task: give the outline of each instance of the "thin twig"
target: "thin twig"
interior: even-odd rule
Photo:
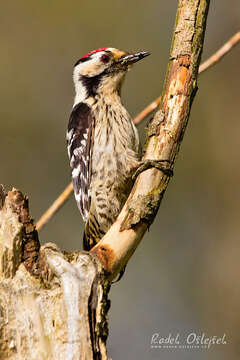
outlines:
[[[161,96],[160,96],[157,98],[151,103],[135,117],[133,121],[135,125],[140,123],[140,122],[154,111],[160,104],[161,100]]]
[[[71,194],[73,190],[73,186],[72,183],[69,183],[69,184],[56,200],[55,200],[49,208],[41,217],[38,221],[36,225],[36,230],[38,230],[39,231],[50,219],[63,205],[69,197]]]
[[[240,32],[238,32],[228,40],[218,51],[209,58],[202,64],[200,65],[199,69],[199,73],[201,73],[208,69],[217,63],[234,47],[235,47],[240,40]]]
[[[54,214],[62,207],[73,191],[73,186],[71,182],[69,184],[56,200],[52,204],[49,208],[41,217],[36,224],[36,228],[38,231],[42,229]],[[217,63],[229,52],[237,45],[240,40],[240,32],[238,32],[233,36],[214,54],[203,63],[199,68],[199,73],[201,73],[208,69]],[[137,115],[133,121],[135,124],[139,124],[142,120],[152,113],[159,105],[161,100],[161,96],[156,99],[150,104],[141,112]]]

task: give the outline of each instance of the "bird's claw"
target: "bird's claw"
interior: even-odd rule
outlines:
[[[155,168],[161,171],[167,176],[169,177],[173,176],[173,171],[171,167],[171,162],[168,160],[153,160],[147,159],[143,161],[142,161],[136,171],[133,175],[132,177],[133,181],[135,181],[139,174],[146,170],[153,168]]]

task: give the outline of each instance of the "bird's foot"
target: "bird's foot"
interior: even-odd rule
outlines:
[[[153,168],[155,168],[163,172],[166,176],[170,177],[173,176],[173,171],[171,167],[171,162],[168,160],[153,160],[147,159],[145,160],[140,162],[140,164],[136,171],[132,177],[133,181],[135,181],[139,174],[146,170]]]

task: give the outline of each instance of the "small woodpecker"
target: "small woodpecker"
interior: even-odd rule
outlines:
[[[68,152],[76,201],[85,224],[83,243],[83,248],[88,251],[101,239],[115,221],[127,198],[133,184],[132,177],[139,165],[140,150],[138,133],[129,114],[123,105],[120,97],[121,87],[126,73],[132,64],[149,55],[148,51],[143,51],[135,53],[124,52],[114,48],[102,48],[90,52],[77,61],[74,67],[73,77],[76,93],[75,100],[68,124],[67,137]]]

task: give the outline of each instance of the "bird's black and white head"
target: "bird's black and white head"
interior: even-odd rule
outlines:
[[[75,104],[85,101],[89,98],[94,98],[98,95],[110,95],[115,92],[119,92],[125,75],[133,63],[134,63],[149,55],[151,53],[144,51],[133,53],[126,52],[113,48],[101,48],[90,52],[77,61],[74,67],[73,77],[76,93]]]

